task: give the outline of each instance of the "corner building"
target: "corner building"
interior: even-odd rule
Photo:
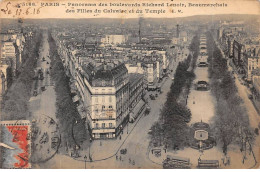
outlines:
[[[127,69],[124,64],[120,64],[116,66],[104,64],[97,68],[91,64],[86,65],[88,66],[84,66],[79,70],[77,78],[77,86],[83,100],[86,112],[86,116],[91,133],[93,139],[98,139],[115,138],[121,131],[128,121],[129,117],[129,78]]]

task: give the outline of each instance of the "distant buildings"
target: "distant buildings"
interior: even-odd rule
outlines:
[[[102,43],[106,45],[114,45],[127,43],[125,42],[128,40],[128,36],[126,35],[105,35],[105,37],[101,39],[101,43]]]
[[[100,40],[94,44],[86,43],[88,36],[95,37],[91,34],[86,32],[84,39],[78,38],[77,32],[71,32],[62,30],[64,31],[55,30],[51,33],[57,45],[58,50],[67,74],[70,78],[72,84],[76,86],[78,96],[80,97],[80,107],[83,106],[84,111],[79,110],[82,118],[86,118],[87,123],[90,130],[92,138],[97,139],[114,138],[118,136],[127,122],[135,120],[143,111],[146,106],[144,98],[147,89],[156,91],[160,86],[162,79],[169,71],[169,67],[173,61],[173,57],[177,55],[177,51],[180,51],[180,47],[173,48],[170,46],[171,40],[167,39],[170,33],[164,33],[163,29],[152,34],[142,34],[142,41],[135,41],[136,35],[132,34],[115,34],[105,31],[96,33]],[[187,34],[180,31],[180,38],[186,41]]]
[[[10,66],[6,65],[0,65],[0,103],[1,101],[3,96],[7,89],[7,77],[8,67]]]
[[[241,55],[242,57],[241,53],[242,55],[242,45],[235,40],[233,42],[233,60],[235,64],[235,65],[240,66],[242,62]]]
[[[0,101],[7,88],[7,87],[10,83],[11,79],[10,77],[15,77],[17,72],[25,57],[22,57],[22,53],[25,41],[25,39],[22,33],[15,33],[14,30],[9,30],[5,33],[0,33],[0,42],[1,40],[0,47],[0,85]]]
[[[252,76],[257,73],[256,72],[259,68],[260,70],[260,65],[259,54],[260,52],[258,52],[258,55],[252,56],[247,56],[245,53],[244,60],[244,69],[246,76],[246,77],[248,81],[252,81]]]
[[[243,24],[240,23],[242,22],[234,23],[234,22],[230,24],[225,23],[225,24],[219,27],[218,31],[217,38],[223,51],[226,55],[227,57],[231,58],[239,73],[244,74],[245,77],[247,81],[251,82],[255,70],[259,69],[260,65],[259,62],[260,52],[259,48],[260,44],[259,35],[256,37],[254,34],[252,35],[245,30]]]
[[[150,90],[155,90],[156,88],[156,84],[158,79],[157,74],[157,63],[152,61],[146,61],[142,63],[142,65],[144,69],[144,74],[146,78],[147,85],[147,89]]]
[[[254,92],[253,97],[253,102],[258,111],[260,111],[260,73],[259,73],[260,71],[258,70],[258,74],[252,77],[253,89],[253,94]]]

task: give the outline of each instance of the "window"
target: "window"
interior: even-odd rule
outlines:
[[[102,105],[102,111],[106,108],[104,107],[106,106]]]
[[[99,128],[99,124],[97,122],[96,124],[96,128]]]
[[[109,128],[112,128],[112,123],[109,123]]]
[[[102,123],[102,128],[105,128],[105,123]]]
[[[110,104],[109,109],[113,109],[113,108]]]

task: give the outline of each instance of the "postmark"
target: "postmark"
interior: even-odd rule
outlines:
[[[58,129],[58,125],[56,121],[50,117],[46,115],[42,115],[37,119],[32,120],[32,155],[31,159],[30,159],[33,164],[36,164],[41,162],[45,162],[53,158],[58,151],[59,147],[60,147],[61,139],[60,133]]]

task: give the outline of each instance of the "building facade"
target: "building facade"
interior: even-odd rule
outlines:
[[[88,120],[91,131],[92,136],[94,139],[115,138],[121,131],[128,120],[129,110],[129,78],[127,70],[124,64],[113,67],[108,66],[104,65],[97,69],[92,65],[88,64],[87,66],[82,68],[82,70],[79,70],[78,81],[77,87],[79,87],[80,93],[84,103],[86,110],[86,117]]]
[[[144,75],[146,78],[146,79],[148,90],[151,89],[156,89],[157,77],[157,62],[143,62],[142,66],[144,70]]]
[[[105,35],[105,37],[101,39],[101,41],[103,44],[112,45],[122,44],[126,43],[128,36],[126,35]]]
[[[242,57],[241,59],[242,49],[242,45],[238,42],[235,40],[234,39],[233,46],[233,60],[236,66],[237,64],[237,66],[241,65],[241,61]]]
[[[144,92],[144,75],[136,73],[132,73],[130,74],[129,75],[129,104],[130,118],[132,118],[136,119],[141,113],[145,105],[145,102],[143,101],[143,97],[145,93]]]
[[[7,71],[8,65],[0,65],[0,103],[2,99],[2,98],[5,93],[7,89]]]

